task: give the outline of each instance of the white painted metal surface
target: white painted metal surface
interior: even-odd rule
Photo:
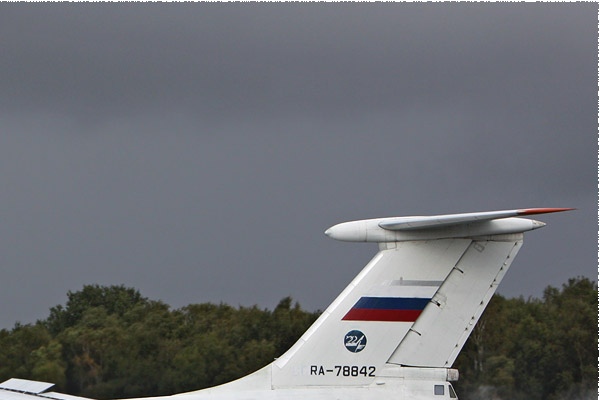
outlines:
[[[0,399],[5,400],[35,400],[35,399],[39,400],[39,397],[32,393],[24,393],[11,391],[7,389],[0,388]]]
[[[272,372],[272,387],[328,386],[358,386],[370,384],[414,323],[417,313],[399,308],[418,300],[420,310],[428,302],[452,268],[458,261],[471,242],[465,239],[446,239],[442,240],[403,242],[393,249],[380,251],[322,315],[293,348],[275,361]],[[348,332],[361,332],[356,339],[365,338],[365,347],[359,352],[349,351],[346,341]],[[348,317],[361,301],[372,305],[357,312],[357,316],[353,318]],[[386,303],[396,309],[386,309]],[[424,282],[431,282],[431,286],[424,286]],[[335,366],[341,366],[341,371]]]
[[[421,216],[381,218],[346,222],[334,226],[325,231],[326,235],[337,240],[357,242],[392,242],[418,240],[430,240],[444,238],[456,238],[521,233],[543,227],[545,224],[541,222],[522,218],[510,218],[514,216],[524,216],[572,210],[568,208],[539,208],[533,209],[511,210],[431,216]]]
[[[430,367],[451,367],[486,306],[522,244],[522,235],[513,235],[512,240],[473,241],[446,279],[414,325],[390,359],[390,363],[413,366]]]
[[[38,394],[44,392],[55,385],[52,383],[43,382],[27,380],[23,379],[12,378],[4,382],[0,383],[0,389],[4,389],[8,390],[21,392],[34,394]]]

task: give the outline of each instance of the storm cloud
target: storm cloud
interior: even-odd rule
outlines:
[[[576,207],[578,211],[538,217],[549,226],[527,235],[523,249],[498,290],[508,296],[540,296],[547,285],[559,286],[572,276],[597,277],[598,5],[593,3],[567,3],[219,4],[4,4],[0,4],[0,235],[2,279],[0,328],[47,317],[49,307],[65,302],[67,290],[77,291],[85,284],[124,284],[175,307],[206,301],[270,307],[289,294],[308,310],[324,309],[375,253],[376,246],[333,242],[322,234],[328,226],[351,219],[534,207]]]

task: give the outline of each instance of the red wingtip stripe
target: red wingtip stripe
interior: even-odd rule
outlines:
[[[530,209],[526,209],[518,210],[518,215],[527,215],[542,214],[547,213],[562,212],[566,211],[575,210],[575,208],[532,208]]]

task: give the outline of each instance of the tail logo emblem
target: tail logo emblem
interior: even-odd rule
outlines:
[[[352,330],[345,335],[344,344],[347,350],[353,353],[357,353],[361,351],[365,348],[367,343],[367,339],[365,335],[361,331],[357,330]]]

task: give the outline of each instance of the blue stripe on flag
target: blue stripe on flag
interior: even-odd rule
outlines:
[[[362,297],[353,307],[353,309],[376,309],[399,310],[423,310],[430,300],[427,298],[407,298],[385,297]]]

